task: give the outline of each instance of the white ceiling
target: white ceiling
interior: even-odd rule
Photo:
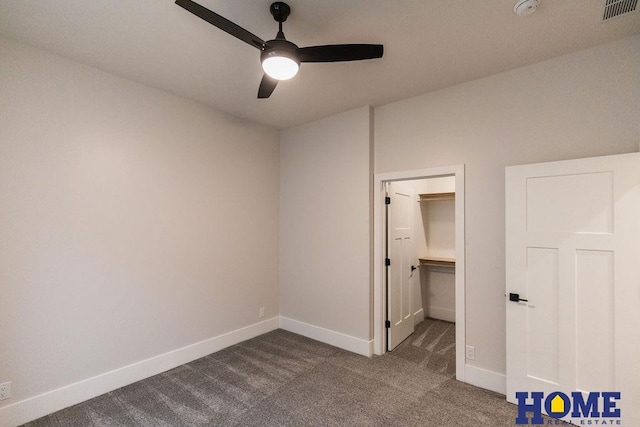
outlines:
[[[364,105],[379,105],[414,96],[640,33],[640,15],[638,11],[602,22],[603,0],[542,0],[537,12],[521,18],[512,12],[515,0],[288,0],[292,12],[284,27],[286,38],[300,46],[343,43],[382,43],[385,49],[384,58],[376,60],[327,64],[303,64],[296,78],[279,84],[271,98],[264,100],[255,99],[262,74],[258,50],[228,35],[167,0],[0,0],[0,34],[11,39],[34,45],[99,69],[198,101],[242,118],[280,128],[288,127]],[[269,13],[270,0],[199,0],[200,4],[222,15],[266,40],[275,37],[278,26]]]

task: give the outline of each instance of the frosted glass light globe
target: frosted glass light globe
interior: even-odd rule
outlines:
[[[292,59],[284,56],[268,56],[262,63],[262,67],[266,74],[275,79],[280,80],[287,80],[295,76],[299,69],[299,64]]]

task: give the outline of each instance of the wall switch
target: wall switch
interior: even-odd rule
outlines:
[[[467,345],[466,348],[466,359],[471,360],[475,360],[475,348],[476,347]]]
[[[261,307],[259,310],[259,318],[264,318],[265,314],[265,310],[264,307]]]
[[[0,400],[4,400],[10,398],[11,392],[11,382],[6,382],[1,384],[0,385]]]

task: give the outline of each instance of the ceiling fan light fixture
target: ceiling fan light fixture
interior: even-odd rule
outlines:
[[[284,55],[279,55],[276,51],[273,55],[267,55],[262,60],[262,67],[265,73],[271,77],[278,80],[287,80],[295,76],[299,69],[299,62],[294,59]]]
[[[289,41],[282,39],[276,39],[265,42],[265,47],[261,54],[261,61],[264,72],[269,76],[278,80],[287,80],[295,76],[299,70],[300,60],[296,54],[297,46]]]

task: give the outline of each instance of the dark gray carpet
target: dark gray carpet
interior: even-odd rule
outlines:
[[[435,321],[419,325],[414,335],[393,352],[379,357],[367,358],[282,330],[277,330],[228,348],[161,374],[114,391],[34,421],[27,426],[338,426],[514,426],[517,408],[505,402],[504,396],[458,382],[451,377],[455,369],[450,363],[452,338],[448,335],[454,324]]]
[[[450,377],[455,377],[456,363],[455,359],[456,355],[455,348],[455,323],[428,318],[417,325],[413,334],[406,340],[393,350],[393,355],[417,363],[419,367]]]

